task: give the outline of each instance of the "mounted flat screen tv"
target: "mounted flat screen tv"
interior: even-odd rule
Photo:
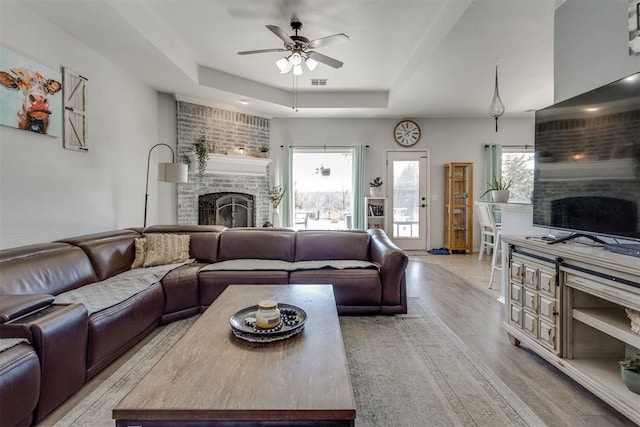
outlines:
[[[623,238],[640,240],[640,72],[535,112],[535,158],[533,208],[533,222],[536,226],[591,235]]]

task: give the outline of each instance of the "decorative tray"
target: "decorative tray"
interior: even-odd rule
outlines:
[[[278,307],[281,313],[281,322],[278,327],[270,329],[260,329],[255,326],[255,319],[258,306],[254,305],[241,310],[231,316],[229,321],[233,332],[236,337],[252,342],[261,343],[277,341],[289,338],[301,332],[307,319],[307,314],[303,309],[289,304],[279,303]]]

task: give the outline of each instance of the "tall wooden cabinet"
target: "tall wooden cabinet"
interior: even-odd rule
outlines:
[[[473,246],[473,163],[467,162],[465,163],[449,163],[444,165],[444,247],[451,252],[456,251],[472,252]]]

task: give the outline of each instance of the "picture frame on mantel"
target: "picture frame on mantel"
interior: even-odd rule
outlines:
[[[629,56],[636,56],[640,55],[640,0],[629,0],[629,18],[628,22],[629,38]]]
[[[87,129],[87,83],[88,79],[80,74],[63,66],[64,98],[64,131],[63,148],[84,152],[88,152]]]

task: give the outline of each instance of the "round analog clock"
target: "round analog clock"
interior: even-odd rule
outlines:
[[[394,136],[397,143],[405,147],[411,146],[417,143],[421,136],[421,131],[419,126],[414,121],[408,120],[401,120],[396,126],[394,130]]]

